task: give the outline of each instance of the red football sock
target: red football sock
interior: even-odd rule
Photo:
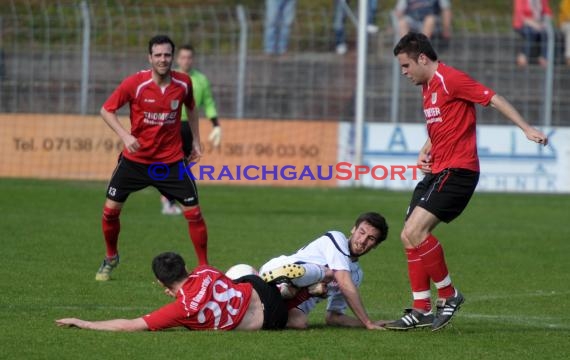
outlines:
[[[286,305],[288,309],[289,310],[296,307],[310,298],[312,297],[309,293],[307,288],[301,288],[297,293],[292,299],[286,301]]]
[[[207,254],[207,242],[208,238],[207,233],[207,229],[199,207],[198,206],[188,210],[184,211],[184,217],[187,218],[190,237],[194,247],[198,260],[198,265],[208,265]]]
[[[430,280],[429,274],[425,270],[417,249],[414,248],[410,249],[406,249],[408,272],[413,298],[413,303],[412,307],[415,309],[427,312],[431,311],[431,303]]]
[[[119,216],[122,209],[113,209],[105,206],[103,210],[102,223],[102,228],[106,245],[106,255],[108,258],[116,256],[118,253],[117,246],[120,229],[120,223]]]
[[[429,275],[431,279],[435,284],[438,290],[438,296],[441,298],[448,298],[455,295],[455,290],[452,284],[444,256],[443,248],[437,239],[430,233],[426,238],[417,248],[418,253],[422,261],[424,269]]]

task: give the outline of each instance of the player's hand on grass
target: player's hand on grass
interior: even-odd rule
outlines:
[[[378,321],[374,321],[374,325],[375,324],[383,328],[385,328],[385,325],[393,321],[394,320],[376,320]]]
[[[427,174],[428,174],[432,172],[432,168],[431,155],[428,153],[422,153],[424,152],[420,153],[418,158],[417,165],[422,173]]]
[[[138,141],[135,137],[130,134],[127,134],[123,139],[125,146],[129,152],[129,153],[133,153],[137,151],[140,147],[140,145]]]
[[[548,139],[546,135],[540,131],[533,127],[531,127],[523,132],[525,133],[525,134],[528,139],[537,143],[541,144],[545,146],[548,144]]]
[[[385,328],[375,322],[371,321],[366,324],[365,325],[366,329],[369,330],[385,330]]]
[[[83,320],[75,318],[63,318],[65,319],[60,319],[55,321],[57,325],[57,326],[64,327],[76,327],[81,328],[84,323],[85,323]]]
[[[212,130],[209,135],[208,139],[214,148],[216,148],[220,145],[222,136],[222,130],[220,126],[214,126]]]

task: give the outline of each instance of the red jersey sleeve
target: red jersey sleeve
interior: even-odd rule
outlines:
[[[112,113],[114,113],[128,102],[133,98],[131,89],[132,77],[126,79],[119,85],[105,102],[103,105],[104,109]]]
[[[476,81],[466,74],[456,70],[451,77],[447,78],[448,86],[449,86],[448,90],[451,96],[488,107],[492,97],[496,94],[493,90]]]
[[[149,314],[144,316],[143,319],[147,324],[149,330],[154,331],[175,327],[182,326],[180,320],[184,319],[186,315],[185,314],[180,304],[176,302],[173,302]]]

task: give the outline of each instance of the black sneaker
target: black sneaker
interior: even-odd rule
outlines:
[[[286,282],[287,283],[294,279],[301,277],[305,274],[305,269],[301,265],[295,264],[287,264],[272,270],[265,272],[259,275],[265,282],[269,283],[273,283],[277,284]]]
[[[438,299],[436,303],[437,305],[437,310],[435,318],[431,327],[433,331],[437,331],[448,325],[455,313],[458,311],[465,300],[463,296],[460,292],[456,290],[456,296],[445,299]]]
[[[396,330],[407,330],[417,328],[422,328],[431,326],[434,320],[434,316],[431,312],[426,314],[420,312],[414,309],[404,309],[404,316],[398,320],[392,322],[385,325],[385,329]]]

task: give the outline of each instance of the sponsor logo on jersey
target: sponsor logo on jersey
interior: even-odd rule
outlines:
[[[442,122],[443,120],[441,116],[441,109],[438,107],[433,107],[425,109],[424,108],[424,113],[426,120],[427,124],[430,124],[438,122]]]
[[[167,113],[162,113],[150,112],[144,111],[144,123],[151,125],[166,125],[175,124],[177,116],[177,112],[175,111]]]

